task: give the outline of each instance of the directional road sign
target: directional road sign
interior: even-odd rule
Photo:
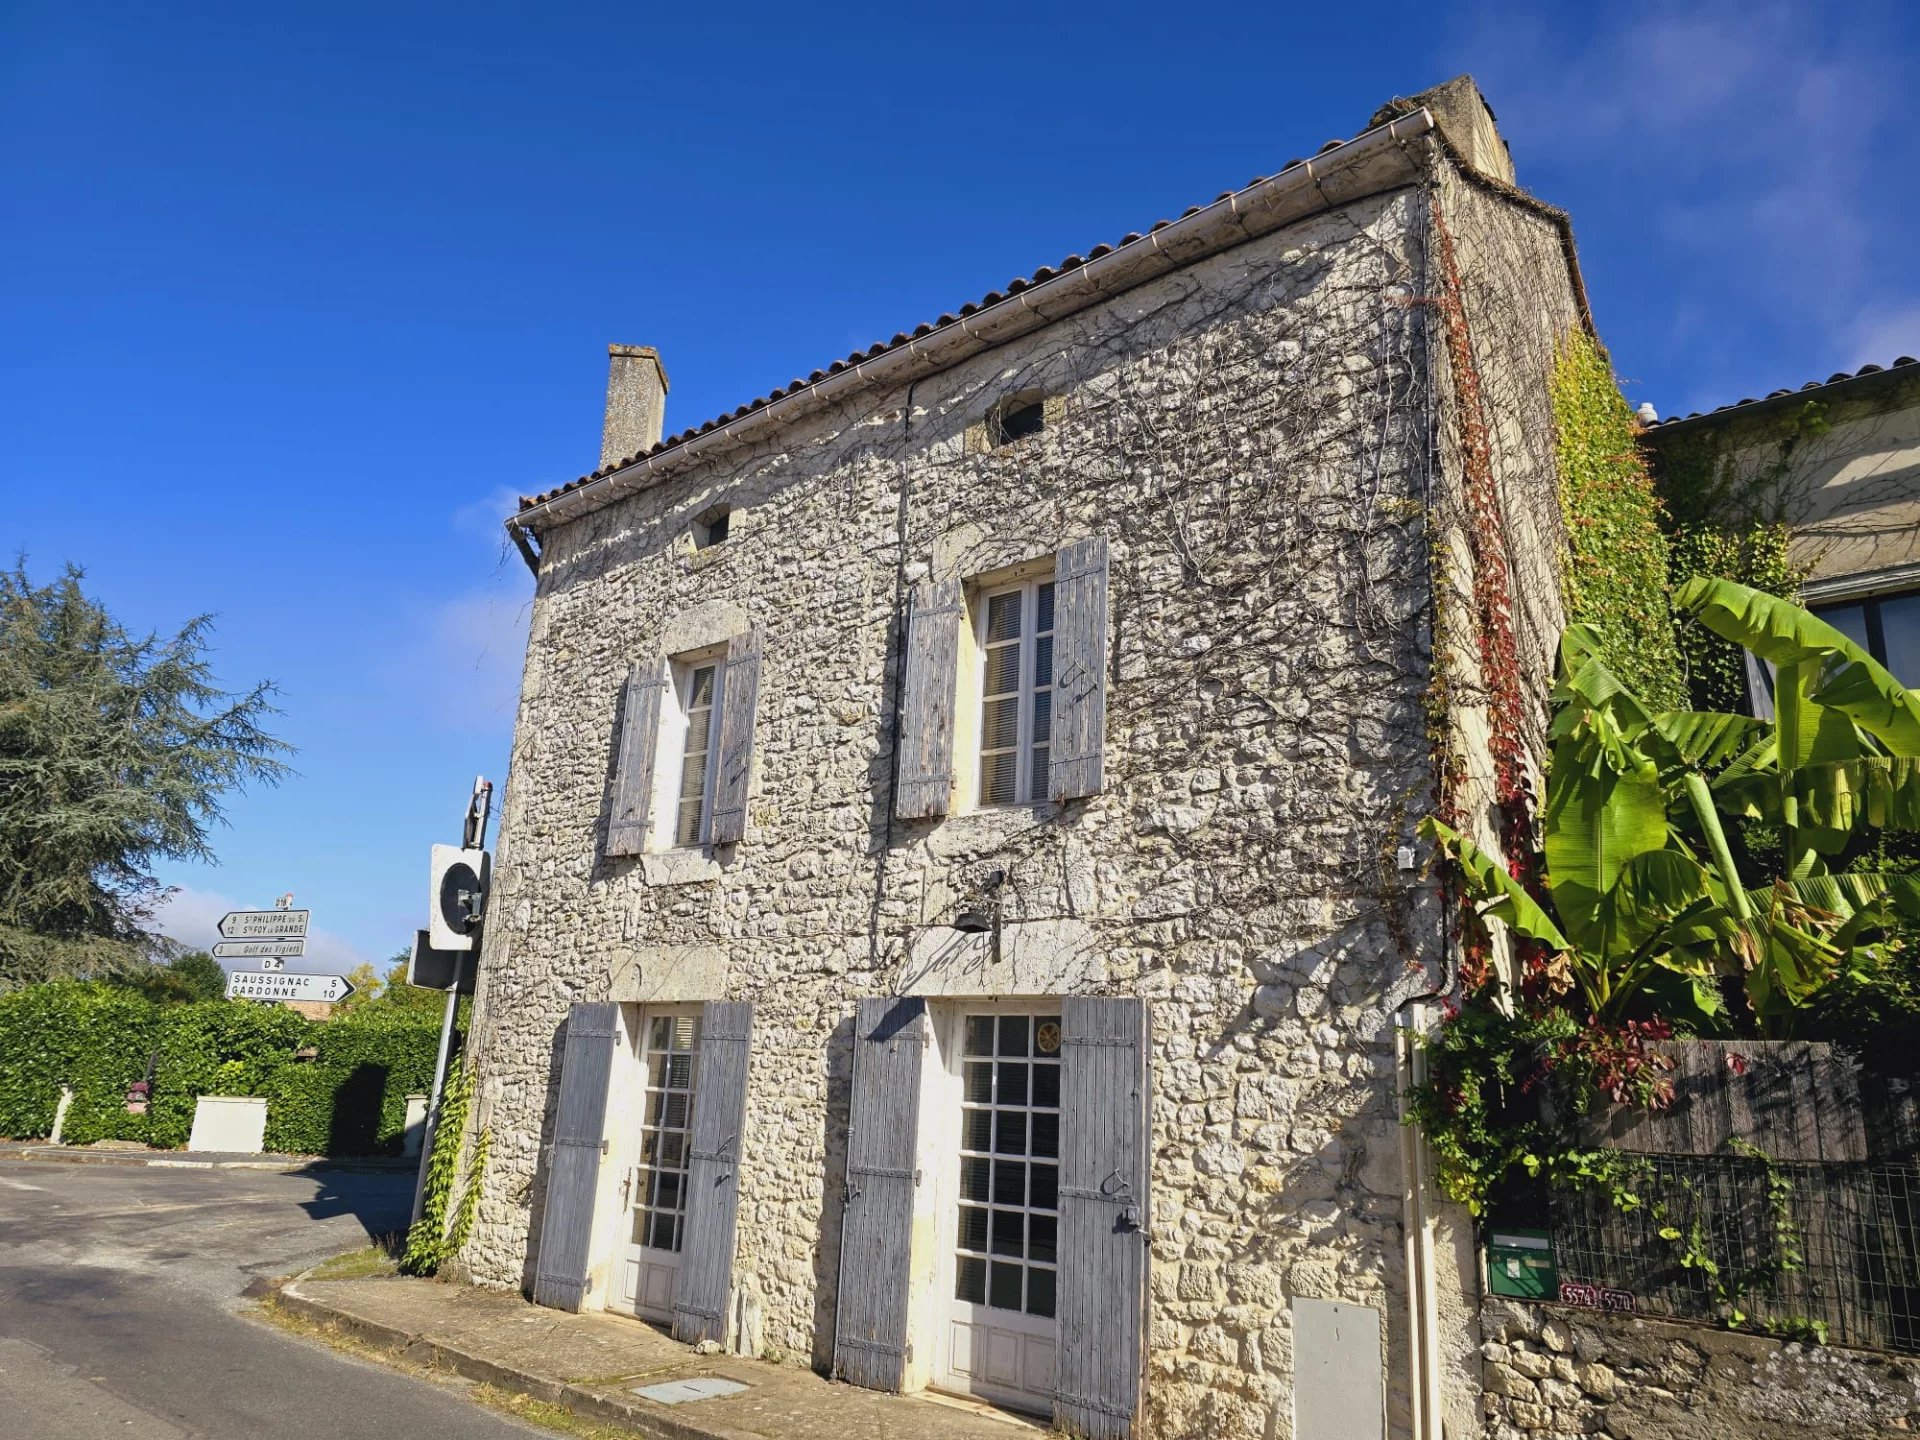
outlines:
[[[228,976],[227,997],[257,1000],[339,1002],[357,988],[342,976],[277,972],[235,972]]]
[[[218,959],[303,956],[305,938],[289,937],[276,939],[258,940],[224,941],[215,943],[210,953]]]
[[[310,910],[278,910],[229,911],[219,922],[219,933],[225,939],[261,939],[279,937],[303,937],[307,935]]]

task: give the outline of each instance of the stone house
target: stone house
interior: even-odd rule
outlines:
[[[1646,435],[1658,463],[1670,471],[1697,475],[1727,497],[1737,512],[1787,525],[1789,560],[1804,577],[1801,593],[1806,605],[1862,645],[1909,686],[1920,686],[1920,362],[1903,355],[1886,367],[1874,365],[1717,408],[1652,424]],[[1755,673],[1749,683],[1764,688],[1764,679]]]
[[[1589,322],[1566,217],[1521,192],[1489,109],[1466,77],[1378,112],[1367,131],[1122,241],[1078,255],[663,441],[667,370],[650,348],[613,346],[600,469],[526,501],[509,525],[538,582],[475,1010],[476,1114],[492,1146],[465,1264],[474,1282],[667,1323],[684,1339],[802,1360],[858,1385],[973,1395],[1095,1436],[1439,1436],[1478,1429],[1480,1371],[1471,1239],[1431,1202],[1400,1106],[1411,1025],[1453,975],[1448,928],[1413,831],[1438,806],[1498,845],[1501,815],[1541,752],[1563,545],[1545,377],[1565,336]]]

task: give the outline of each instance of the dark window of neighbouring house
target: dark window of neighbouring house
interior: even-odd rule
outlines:
[[[1920,687],[1920,591],[1900,595],[1882,596],[1816,608],[1813,613],[1863,648],[1907,687]]]

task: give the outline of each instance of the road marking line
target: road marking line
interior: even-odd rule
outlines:
[[[19,1181],[0,1178],[0,1183],[17,1190],[39,1192],[44,1191],[44,1187]]]

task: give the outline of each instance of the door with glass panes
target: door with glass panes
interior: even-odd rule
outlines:
[[[649,1008],[643,1012],[636,1043],[642,1089],[638,1117],[641,1128],[635,1163],[622,1180],[625,1242],[619,1293],[622,1308],[644,1318],[670,1321],[683,1241],[692,1110],[698,1068],[699,1016],[697,1009]]]
[[[957,1121],[946,1169],[941,1316],[936,1355],[936,1385],[1024,1409],[1047,1412],[1052,1404],[1056,1349],[1055,1284],[1060,1128],[1061,1025],[1058,1013],[1042,1009],[1024,1013],[997,1008],[954,1015],[943,1049],[957,1081],[947,1119]]]

